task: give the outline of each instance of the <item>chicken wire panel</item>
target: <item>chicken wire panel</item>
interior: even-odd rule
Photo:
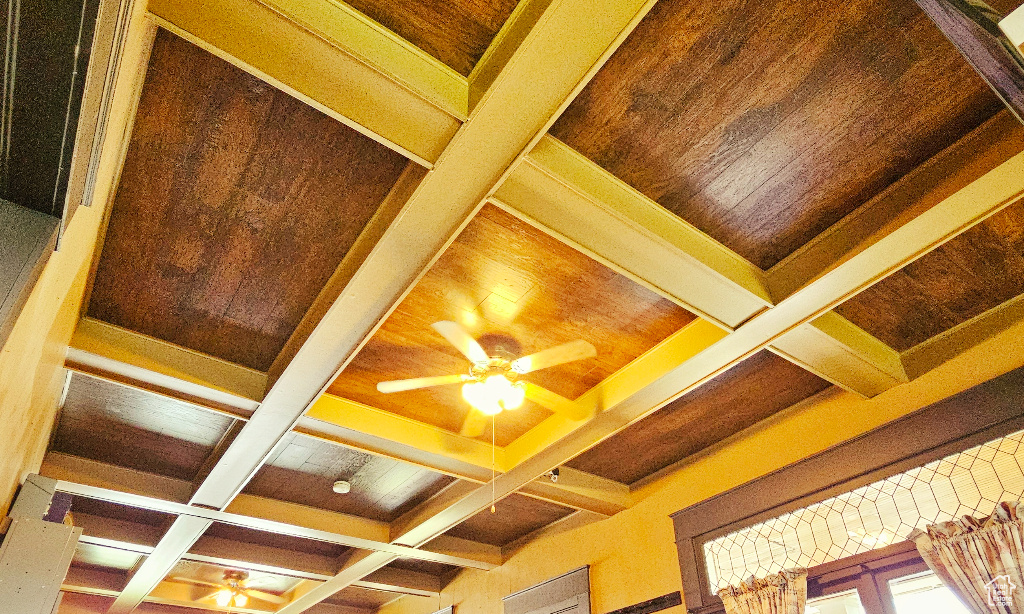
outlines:
[[[844,494],[709,541],[703,546],[710,587],[716,591],[754,576],[761,577],[792,567],[810,567],[880,548],[905,540],[912,530],[965,515],[984,516],[991,514],[998,501],[1024,499],[1024,430],[1015,433],[856,489]]]

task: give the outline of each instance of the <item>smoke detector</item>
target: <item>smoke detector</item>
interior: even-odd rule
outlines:
[[[351,488],[351,484],[347,481],[339,480],[334,483],[332,489],[335,493],[341,494],[345,494],[350,492]]]

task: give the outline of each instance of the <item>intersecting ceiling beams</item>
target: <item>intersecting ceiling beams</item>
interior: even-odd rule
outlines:
[[[474,108],[469,120],[459,129],[404,206],[401,215],[388,228],[316,328],[270,388],[259,407],[190,499],[190,504],[223,509],[235,496],[360,342],[485,197],[513,161],[546,130],[558,112],[595,71],[612,47],[644,13],[650,3],[625,1],[613,6],[589,7],[556,2],[546,9],[512,55],[500,58],[502,68]],[[131,612],[166,575],[172,566],[206,530],[210,523],[193,516],[179,516],[163,539],[130,580],[111,608],[112,614]],[[254,10],[210,15],[215,28],[202,39],[215,38],[214,50],[237,45],[231,56],[241,55],[258,34],[235,26],[229,15],[243,22],[264,7],[249,7]],[[305,53],[301,63],[287,59],[309,41],[294,40],[309,33],[296,27],[292,32],[267,41],[260,55],[300,67],[319,54]],[[351,578],[355,570],[368,573],[391,562],[386,557],[372,554],[339,573],[339,578]],[[187,11],[175,17],[166,12],[160,17],[172,23],[194,13]],[[351,123],[365,132],[368,119]],[[317,78],[305,84],[310,87],[325,82]],[[330,585],[337,591],[346,584],[339,581]],[[437,233],[424,237],[424,227]],[[320,103],[317,107],[342,115]],[[274,82],[289,85],[282,78]]]
[[[370,550],[383,549],[397,556],[489,570],[501,563],[500,551],[493,547],[454,538],[446,538],[428,548],[416,550],[393,546],[389,541],[391,526],[387,523],[330,511],[244,494],[238,495],[224,511],[196,508],[183,504],[192,485],[186,482],[58,453],[51,452],[45,458],[40,474],[58,480],[58,490],[82,496],[148,510],[224,523]]]
[[[337,572],[338,565],[336,559],[322,555],[207,536],[203,536],[194,546],[186,559],[231,568],[239,568],[324,582]],[[80,513],[75,513],[76,526],[84,528],[80,543],[93,545],[146,555],[150,554],[159,540],[159,529],[149,525]],[[381,569],[354,586],[422,596],[436,596],[441,588],[437,577],[411,570]]]
[[[353,128],[429,168],[438,160],[467,114],[468,85],[463,77],[349,8],[323,0],[307,3],[284,0],[262,4],[247,0],[219,0],[210,3],[187,0],[153,0],[148,8],[161,24],[190,41],[304,101]]]
[[[1021,195],[1024,164],[1020,155],[992,162],[978,183],[961,185],[913,210],[915,216],[886,217],[888,225],[870,228],[829,258],[807,258],[801,264],[804,277],[773,270],[765,274],[678,220],[661,217],[657,206],[543,133],[555,116],[650,7],[651,2],[623,1],[597,7],[531,1],[467,82],[351,10],[326,2],[220,0],[214,5],[181,0],[153,0],[150,12],[178,33],[434,170],[416,181],[366,249],[366,257],[289,363],[267,380],[152,342],[141,348],[105,347],[97,341],[118,333],[88,323],[69,356],[69,367],[110,375],[163,392],[256,413],[195,492],[175,485],[176,501],[217,508],[249,501],[245,496],[233,498],[320,391],[488,195],[577,246],[719,323],[698,322],[579,400],[601,412],[585,425],[554,418],[508,448],[496,487],[499,496],[518,490],[555,501],[564,496],[564,488],[534,484],[535,479],[765,346],[867,397],[906,379],[907,356],[898,356],[828,310],[839,302],[971,226]],[[391,562],[405,546],[435,545],[439,534],[490,504],[490,487],[470,484],[451,490],[398,520],[373,553],[351,559],[331,580],[281,610],[295,613]],[[219,512],[174,507],[183,515],[119,596],[112,612],[130,612],[190,547]],[[428,466],[449,463],[481,480],[479,450],[461,458],[446,451],[397,440],[407,451],[402,459]],[[579,476],[576,495],[626,505],[621,491]],[[362,433],[358,425],[334,425],[369,446],[388,445],[389,434]],[[561,196],[602,220],[592,227],[580,226]],[[651,248],[645,254],[614,247],[630,235]],[[1017,318],[1009,309],[988,319]],[[338,95],[353,88],[366,96]]]
[[[66,368],[186,401],[242,421],[246,420],[262,395],[259,387],[267,381],[263,374],[90,318],[82,318],[69,347]],[[354,449],[395,459],[462,479],[480,483],[490,481],[492,456],[489,444],[323,393],[298,423],[297,432]],[[576,482],[529,484],[522,489],[523,494],[554,503],[607,516],[629,507],[629,492],[625,485],[578,472]],[[506,466],[504,448],[495,449],[496,468],[500,473]]]
[[[814,320],[845,299],[975,225],[1020,198],[1024,191],[1024,156],[1023,152],[995,168],[975,182],[885,235],[873,237],[857,249],[856,254],[781,301],[776,307],[756,316],[717,343],[676,367],[649,385],[620,396],[607,398],[602,412],[587,424],[517,465],[495,480],[493,486],[500,497],[583,452],[602,440],[726,369],[795,327]],[[481,488],[453,501],[442,511],[429,515],[406,527],[398,542],[411,545],[420,544],[487,506],[491,497],[490,489]]]

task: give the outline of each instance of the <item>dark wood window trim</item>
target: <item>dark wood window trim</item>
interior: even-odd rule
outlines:
[[[721,610],[721,600],[710,593],[702,547],[710,540],[891,476],[1024,428],[1024,368],[1020,368],[934,404],[870,432],[673,514],[686,609],[691,612],[711,612]],[[848,559],[836,563],[849,564]]]

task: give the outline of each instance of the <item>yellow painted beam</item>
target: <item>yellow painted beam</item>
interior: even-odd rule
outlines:
[[[901,356],[908,372],[913,377],[918,377],[934,369],[993,337],[1024,322],[1024,295],[1020,295],[922,343],[903,352]]]
[[[375,437],[402,446],[414,448],[431,455],[444,457],[489,470],[492,462],[492,449],[490,444],[470,438],[430,425],[329,394],[322,394],[306,413],[307,418],[318,420]],[[503,471],[505,466],[505,450],[498,446],[493,452],[497,471]],[[400,452],[392,457],[407,456]]]
[[[726,259],[724,248],[711,249],[712,241],[663,209],[656,216],[665,222],[661,230],[645,226],[635,219],[630,219],[607,203],[586,193],[544,170],[530,158],[519,164],[493,195],[492,201],[521,215],[542,228],[636,280],[675,300],[690,310],[732,328],[766,307],[767,301],[710,267],[680,245],[683,241],[673,242],[664,236],[669,228],[680,231],[675,238],[685,237]],[[697,253],[697,245],[687,245]],[[550,141],[546,136],[542,144]],[[643,197],[636,195],[639,203]]]
[[[833,311],[829,311],[812,322],[802,324],[775,340],[769,350],[832,382],[867,398],[873,397],[890,388],[909,381],[899,353]]]
[[[424,542],[456,523],[486,508],[493,496],[502,497],[567,461],[743,360],[796,327],[814,320],[839,303],[1001,210],[1024,195],[1024,156],[1022,152],[883,237],[878,237],[828,273],[801,288],[774,307],[757,316],[709,347],[686,360],[652,382],[625,397],[607,396],[602,403],[603,410],[590,422],[517,464],[510,454],[510,469],[491,483],[460,497],[443,510],[404,528],[403,543],[412,545]]]
[[[264,394],[267,382],[266,374],[97,320],[86,317],[80,320],[72,338],[65,363],[67,368],[78,370],[145,388],[176,392],[182,395],[251,411],[257,407]]]
[[[562,465],[559,469],[557,482],[553,482],[547,475],[521,487],[518,492],[542,497],[547,495],[567,503],[576,503],[571,506],[597,516],[611,516],[628,508],[631,504],[630,490],[627,485],[594,475]]]
[[[766,274],[774,297],[781,300],[820,277],[827,274],[861,251],[985,175],[1024,150],[1024,126],[1007,111],[1002,111],[961,139],[912,171],[771,268]]]
[[[488,570],[500,564],[500,552],[495,547],[464,540],[419,550],[390,546],[392,526],[388,523],[361,517],[248,494],[239,494],[224,511],[198,509],[182,504],[192,486],[188,482],[51,451],[45,458],[39,474],[57,480],[68,487],[81,486],[83,491],[120,503],[171,514],[198,514],[200,518],[248,527],[256,530],[279,531],[305,538],[327,540],[367,549],[381,548],[406,557],[468,566]]]
[[[257,0],[289,19],[339,47],[433,103],[442,110],[461,120],[468,118],[468,80],[456,71],[341,0]]]
[[[457,101],[462,96],[452,75],[421,57],[398,39],[349,10],[329,1],[276,0],[263,3],[252,0],[149,0],[149,11],[164,27],[417,162],[428,167],[435,163],[458,129],[465,104]],[[369,62],[390,63],[384,72]],[[428,98],[413,88],[429,90]],[[348,36],[342,41],[333,36]]]
[[[603,382],[583,395],[577,401],[598,413],[644,388],[725,337],[728,333],[722,329],[702,319],[697,319],[612,375]],[[505,447],[505,460],[509,470],[547,449],[576,430],[586,427],[587,421],[572,421],[556,415],[549,418]]]
[[[612,175],[554,137],[547,135],[530,152],[528,162],[573,190],[599,204],[621,219],[617,222],[609,222],[614,230],[625,222],[647,230],[655,239],[672,246],[701,265],[700,275],[716,274],[759,302],[749,315],[772,303],[766,280],[760,269]],[[711,316],[726,322],[712,311]],[[735,289],[727,297],[734,300]]]

